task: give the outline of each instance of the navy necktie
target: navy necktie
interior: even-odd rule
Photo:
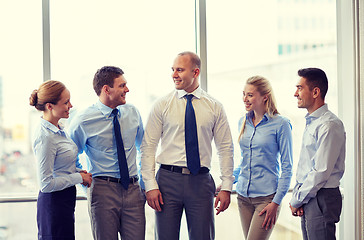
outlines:
[[[112,114],[114,116],[113,120],[114,130],[116,142],[117,151],[119,167],[120,170],[121,182],[125,190],[126,189],[127,191],[130,182],[128,168],[126,158],[125,151],[121,135],[120,125],[118,119],[118,109],[113,109]]]
[[[198,174],[198,173],[200,169],[200,160],[198,142],[197,128],[196,123],[196,119],[194,109],[191,101],[193,97],[193,95],[186,95],[187,102],[186,106],[185,117],[185,142],[187,162],[187,166],[191,173],[194,175]]]

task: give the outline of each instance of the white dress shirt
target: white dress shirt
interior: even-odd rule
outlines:
[[[345,166],[344,162],[345,158],[345,145],[346,139],[344,127],[342,121],[328,109],[327,105],[325,104],[314,112],[306,115],[306,127],[303,136],[302,146],[296,176],[296,184],[293,191],[293,195],[290,203],[293,207],[297,208],[307,203],[310,199],[315,197],[318,191],[322,188],[335,188],[339,186],[341,177],[342,178]]]
[[[184,96],[188,93],[183,90],[175,90],[155,103],[150,113],[146,126],[141,148],[141,159],[142,165],[141,170],[146,189],[146,191],[159,188],[155,178],[155,163],[185,167],[187,166],[185,145],[185,119],[186,99]],[[222,185],[222,190],[231,191],[233,182],[233,147],[231,133],[225,112],[221,103],[213,98],[199,87],[192,94],[194,95],[192,102],[196,117],[200,158],[201,167],[211,168],[212,145],[211,147],[212,138],[214,139],[220,161],[220,165]],[[159,141],[161,139],[160,152],[156,159],[156,152]]]

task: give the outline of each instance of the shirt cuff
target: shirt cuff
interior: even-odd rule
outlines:
[[[290,202],[290,205],[295,208],[298,208],[302,206],[303,204],[295,199],[293,197]]]
[[[144,180],[145,190],[147,192],[151,190],[158,189],[159,189],[158,185],[155,179],[150,180],[146,181],[147,180],[143,179]]]
[[[221,189],[221,190],[228,191],[232,192],[230,191],[232,191],[233,181],[227,180],[223,181],[222,180]]]
[[[83,179],[80,173],[75,173],[72,175],[72,179],[75,185],[78,184],[79,184],[83,183]]]

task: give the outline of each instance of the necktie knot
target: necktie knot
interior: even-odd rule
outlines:
[[[194,96],[193,94],[188,94],[190,95],[185,95],[185,96],[187,100],[187,101],[191,102],[191,101]]]
[[[117,116],[119,111],[117,110],[119,109],[113,109],[111,113],[112,116]]]

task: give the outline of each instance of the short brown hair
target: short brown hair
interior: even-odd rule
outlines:
[[[93,83],[93,87],[97,95],[100,96],[102,87],[105,85],[109,85],[112,89],[114,84],[114,79],[119,77],[119,76],[124,74],[123,70],[117,67],[111,66],[105,66],[100,69],[98,69],[94,76]]]

